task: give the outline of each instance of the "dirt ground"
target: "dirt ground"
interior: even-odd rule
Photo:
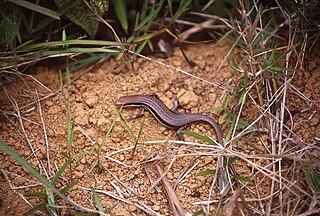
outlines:
[[[67,125],[67,101],[69,92],[74,133],[72,148],[72,156],[85,152],[96,152],[103,141],[104,137],[117,113],[114,101],[122,95],[156,93],[168,107],[172,107],[172,100],[177,97],[182,105],[178,112],[200,112],[207,109],[221,107],[225,100],[228,92],[232,91],[237,85],[238,75],[234,73],[225,57],[230,49],[227,44],[203,44],[186,47],[185,51],[188,57],[197,64],[194,68],[189,66],[178,49],[174,49],[174,56],[168,59],[156,58],[156,60],[176,68],[189,72],[192,76],[162,65],[156,62],[140,58],[132,65],[111,59],[89,70],[83,69],[72,74],[72,84],[62,90],[59,72],[54,68],[38,67],[34,76],[24,75],[22,81],[10,83],[1,89],[0,139],[4,141],[45,176],[51,178],[66,160],[68,134]],[[217,150],[210,151],[202,146],[163,141],[177,139],[176,131],[164,127],[149,113],[143,118],[128,121],[129,116],[137,112],[137,109],[123,109],[122,115],[134,133],[138,134],[139,129],[144,122],[143,131],[139,141],[144,144],[138,145],[134,156],[132,157],[134,142],[119,118],[102,149],[100,169],[95,168],[91,173],[90,168],[96,157],[93,153],[87,155],[68,168],[56,185],[59,189],[73,181],[79,182],[68,194],[73,201],[88,208],[94,208],[91,196],[90,188],[108,192],[133,202],[129,204],[104,193],[97,192],[106,212],[113,215],[144,215],[143,211],[133,204],[145,205],[162,215],[172,215],[167,197],[160,183],[152,189],[150,181],[155,181],[160,177],[157,172],[156,165],[160,166],[171,184],[176,185],[175,190],[183,208],[188,212],[193,213],[206,206],[200,204],[208,200],[210,188],[214,179],[214,175],[196,176],[201,170],[216,169]],[[295,114],[287,118],[289,123],[293,119],[294,124],[289,126],[296,135],[291,138],[302,146],[315,143],[314,138],[320,136],[319,112],[318,107],[320,88],[320,59],[309,59],[308,67],[296,73],[291,85],[303,91],[308,100],[304,100],[288,88],[287,108]],[[21,215],[31,207],[44,201],[38,198],[22,197],[27,192],[43,191],[36,179],[4,152],[0,151],[1,158],[0,171],[0,215]],[[277,201],[269,196],[272,179],[257,173],[248,163],[243,160],[235,162],[235,170],[240,175],[251,179],[255,184],[243,183],[241,194],[252,201],[248,201],[248,209],[261,205],[277,205]],[[260,132],[250,133],[233,142],[231,150],[251,156],[268,153],[267,149],[272,149],[268,127],[260,123]],[[230,125],[223,116],[223,110],[205,114],[216,120],[221,126],[226,138]],[[257,118],[259,111],[254,104],[248,103],[243,110],[242,118],[249,122]],[[189,126],[188,130],[215,137],[211,127],[201,124]],[[213,203],[210,208],[213,213],[219,200],[218,190],[215,186],[211,195]],[[255,163],[268,168],[269,159],[254,159]],[[284,161],[284,170],[292,168],[292,161]],[[63,209],[61,213],[65,215],[71,213],[70,209]],[[193,142],[197,140],[186,136],[186,141]],[[282,154],[290,153],[289,145]],[[250,210],[255,214],[262,213]],[[310,154],[316,154],[311,149]],[[291,191],[296,191],[292,185]],[[303,188],[307,186],[297,184]],[[303,199],[303,192],[299,196]]]

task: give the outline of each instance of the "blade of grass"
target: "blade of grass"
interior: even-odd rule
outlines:
[[[60,15],[56,12],[49,9],[27,1],[23,0],[6,0],[12,3],[20,6],[40,13],[50,17],[54,19],[60,19],[59,17]]]
[[[12,61],[14,58],[16,62],[22,62],[34,60],[39,60],[42,58],[52,57],[52,58],[56,57],[60,57],[68,55],[74,53],[78,53],[82,54],[87,53],[107,53],[111,55],[112,54],[117,54],[121,52],[119,50],[115,50],[100,48],[70,48],[68,49],[61,50],[57,50],[38,52],[25,56],[12,56],[12,58],[6,62],[8,63],[12,63]]]
[[[128,19],[126,5],[126,1],[124,0],[113,0],[113,5],[117,16],[120,22],[122,28],[126,31],[128,30]]]
[[[25,50],[30,50],[45,47],[52,47],[70,45],[88,45],[107,46],[122,46],[131,45],[127,43],[121,43],[110,41],[91,40],[66,40],[64,41],[53,41],[40,43],[28,45],[23,46],[22,48]]]
[[[146,19],[142,19],[140,23],[134,27],[134,31],[138,31],[139,30],[143,27],[145,27],[146,23],[147,23],[152,20],[155,19],[155,18],[158,14],[159,13],[161,8],[162,8],[162,5],[164,1],[162,0],[158,3],[153,5],[153,8],[152,6],[150,14],[146,17],[144,18]]]
[[[145,119],[144,119],[140,126],[137,136],[134,143],[134,147],[132,151],[131,156],[133,157],[136,150],[136,148],[138,144],[138,142],[142,133],[143,129],[145,124],[144,123]]]
[[[61,190],[62,193],[64,193],[68,191],[75,186],[78,182],[74,182],[76,181],[72,182],[67,185],[63,188]]]
[[[238,175],[235,175],[232,177],[236,180],[249,183],[255,183],[249,178]]]
[[[100,213],[101,212],[103,213],[105,212],[101,201],[94,188],[91,188],[93,201],[98,209]],[[100,215],[102,215],[101,213]]]
[[[32,32],[37,32],[43,29],[52,22],[55,20],[50,17],[45,17],[45,18],[40,20],[40,22],[36,22],[38,23],[32,28]],[[57,10],[57,13],[61,15],[60,16],[65,14],[65,13],[71,9],[77,8],[82,2],[81,0],[73,0],[75,1],[69,1],[69,3],[71,3],[66,6]]]
[[[177,19],[185,12],[188,10],[188,6],[191,4],[192,0],[182,0],[178,2],[180,2],[180,3],[179,7],[177,11],[174,15],[172,19],[173,21],[173,22]]]
[[[39,204],[31,208],[26,212],[22,215],[26,215],[24,216],[33,215],[34,215],[35,212],[42,209],[46,209],[47,208],[47,204],[46,203],[42,203],[40,204]]]
[[[83,59],[79,60],[76,61],[70,64],[70,72],[73,72],[78,70],[79,69],[92,64],[102,59],[106,60],[107,58],[111,56],[109,53],[95,53],[93,54],[89,54],[91,55]]]
[[[66,169],[70,164],[72,162],[72,158],[68,158],[68,159],[61,167],[58,171],[59,172],[56,172],[55,176],[51,179],[51,183],[54,185],[59,178]]]
[[[99,158],[102,150],[106,143],[106,141],[108,138],[117,120],[120,116],[120,112],[117,112],[117,114],[114,118],[106,134],[105,135],[103,140],[100,146],[99,145],[98,154],[98,160],[99,162]]]
[[[218,145],[218,143],[210,138],[206,136],[204,136],[194,132],[182,130],[181,133],[187,135],[191,136],[195,138],[203,141],[211,145]]]
[[[26,192],[24,195],[24,196],[29,197],[47,197],[47,194],[44,192]]]
[[[70,99],[70,95],[68,95],[67,108],[67,110],[68,114],[67,112],[68,117],[67,115],[68,120],[67,124],[68,130],[67,128],[68,132],[68,144],[67,142],[68,155],[70,158],[71,154],[73,139],[73,128],[71,120],[71,116]],[[69,76],[67,75],[68,79],[68,80],[70,79],[70,75]],[[70,73],[66,72],[68,73],[66,74],[71,74]],[[69,71],[68,68],[67,71]],[[67,82],[71,83],[70,82],[70,81]]]
[[[131,129],[127,123],[122,117],[119,110],[117,110],[117,114],[120,116],[121,120],[122,123],[124,127],[133,141],[136,142],[136,138]]]
[[[0,141],[0,148],[6,152],[8,154],[17,162],[26,169],[34,176],[45,186],[51,190],[61,198],[65,200],[67,200],[63,193],[61,193],[58,189],[54,187],[52,183],[50,182],[36,170],[26,161],[21,157],[11,148],[7,145],[1,140]]]
[[[207,170],[201,171],[200,172],[196,174],[196,176],[200,176],[215,175],[216,174],[216,170],[209,169],[205,169]]]

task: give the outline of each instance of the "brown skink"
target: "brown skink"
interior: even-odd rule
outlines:
[[[209,124],[215,131],[218,143],[222,145],[223,143],[223,134],[221,129],[219,125],[211,118],[207,116],[197,113],[176,113],[167,108],[163,102],[159,99],[157,95],[132,95],[126,96],[121,97],[116,101],[116,105],[126,107],[133,106],[138,107],[142,110],[138,115],[132,116],[135,118],[142,116],[144,109],[146,109],[151,112],[156,119],[162,124],[167,127],[171,128],[178,129],[178,134],[179,138],[182,138],[180,131],[186,126],[192,123],[201,122]]]

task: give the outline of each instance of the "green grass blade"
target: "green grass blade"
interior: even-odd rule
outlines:
[[[28,192],[24,194],[24,196],[29,197],[47,197],[47,196],[46,192]]]
[[[139,42],[147,40],[153,38],[153,36],[157,34],[157,32],[152,32],[154,33],[147,33],[139,37],[134,38],[133,42],[134,41],[135,42]]]
[[[146,16],[148,4],[149,0],[143,0],[143,3],[141,11],[141,16],[137,17],[141,19],[139,20],[144,20]],[[137,12],[140,13],[140,11]]]
[[[74,53],[81,53],[79,54],[88,53],[101,53],[116,54],[120,52],[119,50],[115,50],[102,48],[70,48],[66,49],[58,50],[53,50],[40,52],[36,52],[36,53],[21,57],[18,58],[18,61],[24,61],[38,59],[45,57],[51,57],[49,56],[55,57],[59,57]]]
[[[47,206],[53,209],[60,209],[67,208],[67,206],[59,205],[49,205]]]
[[[119,20],[121,25],[124,30],[128,30],[128,19],[126,5],[126,1],[124,0],[113,0],[113,5],[117,16]]]
[[[54,19],[60,19],[59,17],[60,15],[56,12],[46,8],[30,2],[23,0],[6,0],[12,3],[20,6],[40,13],[50,17]]]
[[[185,12],[188,10],[188,6],[191,4],[192,0],[181,0],[180,3],[180,5],[177,11],[174,15],[173,18],[173,22],[177,19]]]
[[[255,183],[249,178],[238,175],[235,175],[232,177],[236,180],[249,183]]]
[[[139,53],[138,54],[142,51],[146,44],[147,44],[148,40],[146,40],[142,42],[137,49],[135,53]]]
[[[120,112],[117,112],[117,114],[114,118],[106,134],[105,135],[103,140],[98,150],[98,157],[101,153],[101,151],[105,145],[106,141],[108,138],[117,120],[120,116]]]
[[[136,142],[137,139],[136,138],[131,129],[127,123],[122,117],[119,110],[117,110],[117,115],[119,115],[122,123],[124,127],[133,141]]]
[[[91,55],[83,59],[80,59],[76,61],[71,63],[70,66],[70,72],[72,72],[76,71],[81,68],[85,67],[94,63],[102,59],[106,59],[112,55],[108,53],[96,53],[92,54],[89,54]]]
[[[216,174],[216,170],[209,169],[205,169],[207,170],[201,171],[200,172],[196,174],[196,176],[200,176],[215,175]]]
[[[151,10],[150,14],[137,25],[135,26],[134,31],[138,31],[139,30],[143,27],[145,27],[146,24],[151,21],[157,16],[159,12],[162,7],[162,5],[164,1],[162,0],[160,2],[154,5],[151,9]]]
[[[236,120],[236,115],[235,115],[231,113],[230,112],[231,118],[230,123],[230,127],[229,129],[226,137],[225,140],[226,143],[230,140],[232,132],[233,132],[235,126]]]
[[[154,49],[152,42],[150,41],[152,40],[147,40],[147,41],[148,46],[153,53]]]
[[[89,172],[93,172],[92,171],[98,164],[99,160],[97,159],[95,159],[90,166]]]
[[[63,188],[61,190],[62,193],[64,193],[68,191],[75,186],[78,182],[73,181],[73,182],[70,183]]]
[[[92,191],[92,195],[93,201],[98,209],[100,211],[98,212],[105,213],[102,203],[96,192],[94,188],[92,188],[91,191]],[[99,214],[102,215],[104,214]]]
[[[55,20],[50,17],[44,17],[46,18],[42,19],[38,22],[36,24],[33,28],[32,30],[33,32],[37,32],[43,29],[52,22]],[[71,9],[77,8],[83,2],[80,0],[76,0],[68,3],[71,3],[69,4],[65,7],[58,9],[57,13],[59,13],[61,15],[65,14],[65,13]]]
[[[66,169],[70,164],[72,162],[72,158],[68,158],[68,159],[61,167],[58,171],[59,172],[56,172],[55,176],[51,179],[51,183],[54,185],[59,178]]]
[[[196,216],[205,215],[205,213],[203,209],[201,209],[197,211],[192,214],[192,216]]]
[[[183,131],[180,132],[183,134],[188,135],[200,140],[201,140],[211,145],[217,145],[218,143],[210,138],[206,136],[204,136],[194,132],[188,131],[183,130]]]
[[[24,216],[33,215],[34,215],[35,212],[42,209],[46,209],[47,208],[47,204],[46,203],[43,203],[39,204],[29,209],[28,211],[23,214]]]
[[[235,161],[239,159],[239,157],[235,156],[233,157],[231,157],[228,159],[227,166],[231,166]]]
[[[56,188],[43,176],[36,170],[26,161],[21,157],[11,148],[7,145],[1,140],[0,141],[0,148],[2,149],[8,154],[17,162],[21,165],[26,169],[34,176],[45,186],[50,189],[61,198],[65,200],[67,200],[63,193],[62,193]]]
[[[201,111],[206,113],[207,112],[212,112],[219,111],[224,109],[224,107],[216,107],[215,108],[211,108]]]
[[[25,49],[23,50],[29,50],[41,48],[46,47],[53,47],[71,45],[88,45],[107,46],[119,46],[130,45],[126,43],[121,43],[110,41],[91,40],[80,40],[74,39],[76,40],[55,41],[45,42],[41,43],[33,44],[26,46],[22,47]]]
[[[68,117],[68,123],[67,121],[68,130],[67,128],[68,136],[68,143],[67,145],[69,158],[70,156],[72,147],[73,137],[73,128],[71,120],[71,116],[70,99],[70,95],[68,95],[67,109],[68,115],[67,113]]]
[[[134,147],[132,151],[132,154],[131,155],[133,156],[136,150],[136,148],[138,144],[138,142],[142,133],[144,126],[145,125],[144,122],[145,119],[144,119],[140,126],[137,136],[134,143]]]

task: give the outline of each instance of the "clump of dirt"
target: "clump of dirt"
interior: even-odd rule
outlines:
[[[6,91],[1,92],[1,109],[4,116],[0,122],[0,137],[43,175],[51,179],[66,160],[68,135],[67,118],[67,101],[70,96],[71,111],[74,132],[71,155],[76,156],[80,154],[86,155],[68,168],[56,187],[61,188],[73,181],[79,182],[68,194],[73,201],[87,208],[93,208],[90,188],[95,188],[107,213],[128,215],[133,214],[142,215],[143,211],[138,208],[136,204],[145,205],[163,215],[172,215],[163,187],[155,183],[160,177],[156,170],[155,164],[160,165],[171,183],[184,209],[191,213],[198,211],[208,200],[211,185],[214,180],[215,175],[197,176],[200,171],[216,169],[216,161],[221,150],[192,144],[196,139],[185,137],[190,144],[181,145],[165,140],[178,140],[175,131],[164,127],[149,114],[143,118],[126,121],[136,136],[143,124],[143,130],[137,146],[133,157],[132,152],[135,142],[125,128],[121,120],[117,120],[101,151],[99,167],[89,171],[97,158],[96,153],[104,141],[105,136],[117,114],[117,110],[114,104],[115,100],[123,95],[156,93],[168,107],[172,107],[172,100],[178,98],[181,105],[180,112],[200,112],[209,108],[221,107],[228,92],[236,88],[232,81],[238,79],[225,60],[229,47],[225,44],[203,44],[186,48],[185,53],[197,64],[193,68],[189,66],[178,49],[174,49],[174,57],[167,59],[156,59],[160,62],[189,72],[189,75],[158,63],[140,58],[132,64],[124,65],[123,62],[110,59],[95,70],[84,73],[80,71],[73,73],[72,77],[77,79],[61,91],[58,72],[53,69],[39,68],[33,80],[29,75],[22,81],[5,87]],[[2,197],[0,197],[0,215],[17,215],[29,208],[28,202],[15,194],[22,195],[26,192],[43,190],[29,173],[5,153],[1,152],[2,163],[0,165],[3,175],[1,179]],[[246,189],[241,196],[252,198],[253,206],[257,205],[254,197],[268,197],[272,178],[267,178],[260,173],[252,173],[252,166],[245,160],[237,160],[234,165],[238,175],[252,179],[258,187],[244,183]],[[248,136],[234,143],[231,147],[247,155],[265,154],[272,144],[268,136],[269,130],[262,130],[254,136]],[[309,116],[311,120],[294,126],[297,133],[306,141],[311,140],[319,130],[319,112],[309,110],[296,117],[301,123]],[[311,74],[307,71],[297,73],[298,86],[306,84],[305,94],[312,100],[319,97],[318,78],[319,70]],[[215,137],[214,133],[209,126],[201,124],[189,126],[188,130]],[[223,119],[221,110],[208,114],[221,125],[226,138],[229,124]],[[260,113],[254,105],[245,107],[243,117],[246,121],[254,120]],[[212,203],[218,204],[220,197],[219,192],[215,186],[211,195]],[[303,104],[300,97],[291,96],[287,106],[294,106],[298,103]],[[257,166],[268,167],[270,160],[261,158],[254,161]],[[139,110],[122,110],[122,118],[126,119]],[[300,83],[300,76],[307,76],[308,82]],[[40,200],[28,199],[31,205],[37,204]],[[119,199],[115,199],[100,191],[111,193]],[[216,205],[211,205],[210,210],[214,211]],[[64,209],[62,213],[66,215],[68,210]],[[131,202],[121,202],[121,198]],[[225,82],[231,83],[223,88]]]

